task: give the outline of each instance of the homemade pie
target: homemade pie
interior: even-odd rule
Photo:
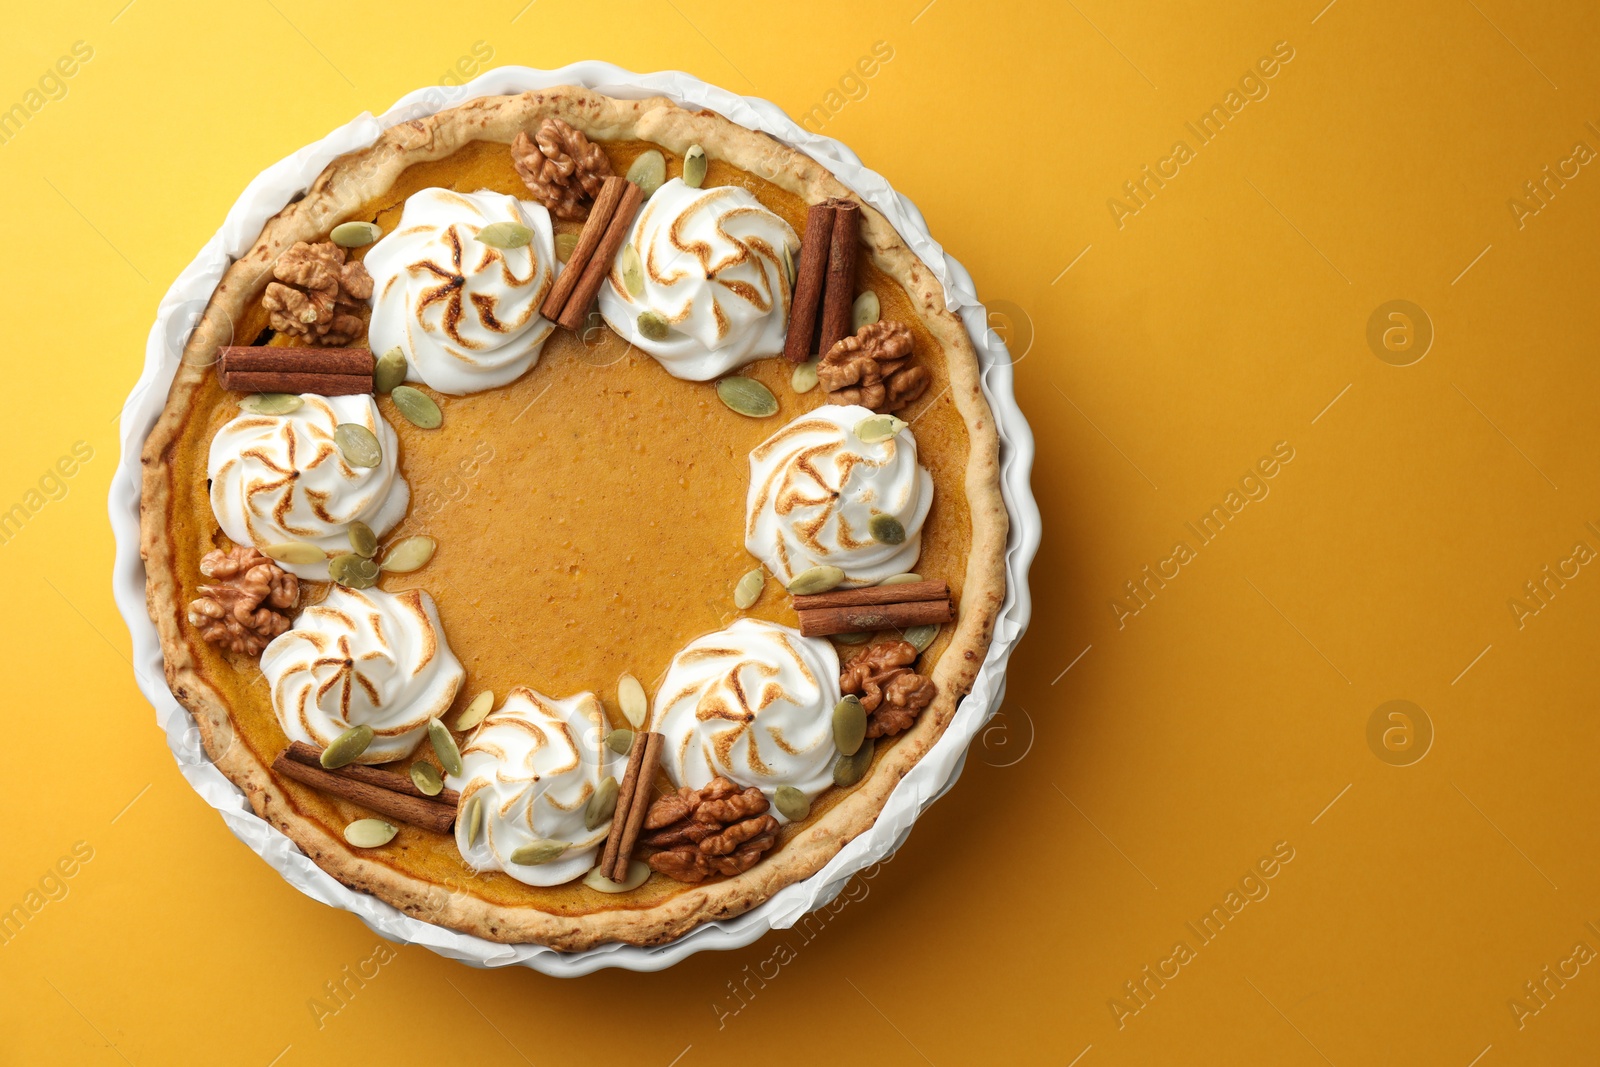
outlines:
[[[1003,594],[1007,518],[998,486],[998,443],[972,343],[935,278],[884,219],[807,156],[709,112],[564,88],[484,99],[391,128],[370,147],[339,158],[273,219],[217,286],[143,452],[142,551],[170,689],[197,719],[208,755],[264,817],[338,880],[427,921],[494,940],[577,951],[607,942],[661,944],[705,921],[735,916],[815,871],[874,822],[894,786],[942,734],[983,661]]]

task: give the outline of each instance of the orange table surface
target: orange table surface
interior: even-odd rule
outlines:
[[[5,416],[0,422],[0,549],[9,739],[1,784],[0,909],[26,912],[0,939],[0,1063],[304,1064],[419,1055],[483,1063],[1193,1063],[1510,1065],[1595,1062],[1600,1034],[1600,865],[1596,775],[1600,528],[1594,292],[1600,280],[1600,10],[1589,4],[1468,0],[1117,4],[1101,0],[824,0],[804,5],[516,0],[471,4],[100,1],[8,9],[0,50]],[[1017,393],[1039,439],[1034,481],[1047,533],[1032,575],[1034,624],[1013,660],[1006,700],[955,789],[929,811],[899,854],[802,927],[651,975],[611,972],[575,980],[469,969],[414,947],[388,946],[351,916],[305,899],[240,844],[181,777],[131,674],[128,636],[110,598],[111,537],[104,514],[122,400],[138,374],[157,300],[257,171],[364,110],[381,110],[406,91],[510,62],[548,68],[590,57],[641,70],[676,68],[775,103],[849,145],[920,206],[937,238],[970,269],[1016,354]]]

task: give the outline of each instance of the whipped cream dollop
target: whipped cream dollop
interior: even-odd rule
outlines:
[[[374,282],[373,309],[369,331],[370,349],[379,356],[398,346],[408,359],[408,378],[421,381],[440,393],[459,395],[508,384],[532,368],[554,326],[539,311],[554,283],[557,263],[550,215],[544,206],[490,191],[465,194],[441,188],[426,188],[408,197],[398,228],[375,243],[363,261]],[[513,248],[495,248],[476,239],[482,228],[495,223],[513,223],[528,227],[534,236],[529,244]]]
[[[332,586],[324,600],[301,611],[292,629],[273,640],[262,653],[261,664],[279,722],[290,739],[324,747],[354,725],[370,725],[376,737],[356,762],[375,765],[409,756],[424,735],[430,718],[442,716],[452,704],[465,673],[446,643],[433,600],[418,588],[397,593]]]
[[[785,246],[793,253],[800,244],[790,225],[765,207],[747,190],[732,186],[696,189],[675,178],[660,187],[636,218],[628,244],[617,256],[598,297],[601,314],[613,331],[656,358],[674,377],[698,381],[713,379],[738,366],[783,351],[792,294],[783,261]],[[642,334],[637,319],[646,310],[662,316],[670,330],[663,341]],[[636,250],[642,270],[642,295],[631,294],[624,274],[629,245]]]
[[[854,429],[874,412],[862,406],[824,405],[792,421],[750,452],[751,477],[747,499],[745,546],[783,583],[813,566],[832,565],[845,571],[847,586],[870,585],[913,569],[920,552],[921,531],[933,499],[932,477],[917,461],[916,442],[908,426],[884,442],[868,443],[858,437]],[[878,515],[893,516],[905,534],[899,544],[882,543],[873,537],[871,522]]]
[[[609,818],[591,830],[585,828],[585,809],[606,776],[621,778],[625,758],[615,756],[602,742],[610,727],[598,698],[587,692],[563,699],[551,699],[523,686],[512,689],[501,706],[487,716],[462,748],[463,773],[447,780],[461,794],[455,831],[458,850],[474,871],[501,870],[527,885],[558,885],[583,875],[593,866],[610,828]],[[556,859],[536,864],[514,862],[512,856],[522,847],[555,841],[569,846]],[[482,812],[471,841],[474,802]]]
[[[301,407],[284,415],[242,414],[221,427],[211,442],[208,465],[212,510],[223,532],[238,545],[262,547],[296,541],[311,544],[333,554],[349,551],[347,525],[359,519],[381,537],[404,517],[410,500],[409,486],[399,471],[399,444],[394,430],[381,416],[371,395],[329,396],[303,394]],[[348,465],[335,442],[335,429],[343,422],[364,426],[379,442],[382,457],[374,468]],[[303,579],[328,580],[327,562],[307,564],[278,564]]]
[[[699,789],[719,774],[743,786],[757,786],[771,799],[778,787],[793,786],[812,798],[832,783],[832,765],[838,751],[832,735],[832,714],[840,698],[838,657],[830,641],[804,637],[795,629],[755,619],[741,619],[727,628],[696,639],[675,656],[656,695],[651,728],[664,735],[662,765],[676,784]]]

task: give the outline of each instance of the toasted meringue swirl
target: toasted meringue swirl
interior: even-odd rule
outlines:
[[[502,870],[525,884],[544,886],[560,884],[585,874],[592,866],[609,830],[609,819],[592,830],[585,829],[585,807],[606,776],[620,777],[621,764],[603,743],[609,724],[599,700],[588,691],[566,699],[553,699],[519,686],[476,729],[462,750],[463,775],[450,777],[448,784],[461,792],[455,839],[462,857],[475,871]],[[565,842],[571,847],[555,861],[535,865],[513,863],[511,856],[520,847],[544,841]],[[482,805],[482,823],[470,844],[468,808],[475,798]]]
[[[743,786],[757,786],[771,798],[780,786],[793,786],[813,798],[831,783],[832,765],[837,752],[832,733],[832,713],[840,698],[838,657],[829,641],[801,636],[797,630],[760,620],[742,619],[723,630],[696,639],[675,656],[655,697],[652,728],[664,735],[663,765],[675,783],[699,789],[720,774]]]
[[[800,245],[792,228],[743,188],[732,186],[696,189],[675,178],[661,186],[636,218],[630,238],[643,267],[643,295],[637,299],[628,292],[623,275],[622,254],[613,262],[608,280],[600,290],[600,313],[614,331],[656,358],[672,376],[695,381],[709,380],[752,360],[782,352],[792,297],[782,257],[786,246],[792,251]],[[646,310],[662,315],[671,328],[666,340],[653,340],[640,333],[637,319]]]
[[[373,352],[382,355],[398,345],[409,360],[409,377],[449,395],[465,394],[507,384],[534,366],[554,325],[540,315],[540,308],[554,283],[556,262],[549,212],[541,205],[488,191],[467,194],[429,187],[408,197],[398,228],[371,248],[363,260],[374,281],[374,308],[368,337]],[[484,244],[476,237],[485,226],[501,222],[518,223],[534,231],[529,245],[503,249]]]
[[[279,722],[290,739],[325,747],[349,728],[363,724],[372,727],[376,738],[356,762],[371,764],[388,762],[410,755],[425,732],[429,719],[443,714],[450,707],[465,673],[446,643],[434,603],[424,591],[413,589],[397,593],[332,586],[323,602],[304,609],[291,630],[274,639],[263,652],[261,663]]]
[[[305,542],[335,554],[349,550],[347,526],[359,519],[382,537],[407,513],[410,490],[399,470],[399,444],[393,428],[381,417],[373,399],[368,395],[331,396],[304,394],[299,409],[284,415],[242,414],[221,427],[211,442],[208,464],[212,510],[224,533],[238,545],[262,547],[294,541]],[[382,453],[378,466],[363,469],[346,464],[333,438],[340,423],[355,423],[375,434]],[[308,564],[279,564],[302,579],[327,580],[327,562]]]
[[[795,419],[750,452],[751,478],[747,499],[745,547],[786,584],[797,574],[817,565],[837,566],[845,572],[847,586],[869,585],[913,568],[920,552],[921,529],[933,500],[931,475],[917,463],[916,442],[908,426],[888,441],[869,444],[857,437],[853,429],[873,412],[861,406],[824,405]],[[906,538],[896,546],[877,542],[868,528],[873,516],[890,514],[902,525]]]

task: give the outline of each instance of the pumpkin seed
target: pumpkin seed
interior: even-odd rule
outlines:
[[[483,806],[481,796],[474,795],[467,804],[465,814],[465,837],[467,847],[472,847],[475,843],[483,823]]]
[[[811,358],[795,366],[791,379],[791,387],[798,394],[804,394],[815,388],[818,383],[818,369],[819,359]]]
[[[835,745],[842,754],[847,756],[855,754],[864,742],[867,726],[867,713],[859,697],[847,694],[835,707],[832,718],[832,728]]]
[[[336,769],[350,764],[366,751],[374,739],[375,733],[370,725],[362,724],[348,728],[324,749],[319,759],[321,766],[327,769]]]
[[[852,324],[853,330],[858,331],[865,326],[878,322],[881,317],[881,310],[880,301],[875,292],[869,290],[858,296],[853,305],[852,316]]]
[[[303,400],[299,395],[290,393],[258,393],[243,398],[239,403],[241,410],[254,414],[276,416],[290,413],[303,406]]]
[[[288,542],[279,544],[263,546],[259,550],[264,555],[279,562],[306,565],[324,562],[327,558],[326,552],[317,546],[302,542]]]
[[[644,311],[637,317],[637,327],[641,335],[647,339],[655,341],[665,341],[669,334],[670,327],[666,319],[658,313],[651,311]]]
[[[643,268],[640,256],[635,246],[630,243],[623,247],[620,260],[625,288],[634,299],[642,299],[645,293]]]
[[[402,385],[394,388],[391,393],[391,398],[400,414],[413,424],[423,429],[433,429],[439,427],[442,421],[442,414],[438,405],[431,397],[412,386]]]
[[[346,841],[353,846],[360,848],[375,848],[388,844],[398,833],[397,827],[378,819],[360,819],[346,826],[344,833]]]
[[[797,281],[797,270],[794,260],[792,251],[785,242],[782,251],[783,255],[782,262],[786,279],[789,287],[793,289]]]
[[[558,260],[564,263],[569,260],[574,252],[579,241],[579,235],[572,233],[562,233],[555,236],[555,249]]]
[[[476,696],[458,718],[455,727],[457,731],[465,732],[475,727],[485,719],[492,708],[494,701],[494,694],[492,690],[486,690]]]
[[[533,229],[523,224],[512,221],[500,221],[482,227],[477,234],[477,240],[485,245],[501,249],[508,249],[524,247],[530,244],[534,236]]]
[[[777,413],[779,407],[776,398],[765,385],[754,379],[741,376],[725,377],[716,383],[717,395],[727,407],[739,414],[754,418],[765,418]]]
[[[334,440],[344,460],[350,467],[369,468],[378,466],[382,459],[382,451],[377,437],[364,426],[354,423],[341,423],[336,426],[334,433]]]
[[[836,786],[845,787],[853,785],[860,781],[870,767],[876,743],[870,739],[861,744],[852,756],[841,755],[833,767],[833,780]]]
[[[403,539],[392,545],[383,558],[381,569],[393,573],[408,573],[418,570],[430,560],[436,549],[437,543],[433,538],[425,535],[417,535]]]
[[[787,585],[787,591],[793,595],[809,595],[825,592],[835,588],[844,581],[845,575],[841,569],[835,566],[823,565],[810,568],[797,574]]]
[[[682,174],[683,183],[692,188],[702,188],[708,169],[708,161],[704,150],[699,144],[690,145],[684,156]]]
[[[646,862],[634,860],[629,863],[626,879],[622,882],[613,882],[601,872],[599,866],[593,869],[584,877],[583,884],[594,890],[605,893],[618,893],[630,891],[641,885],[649,878],[651,871]]]
[[[648,711],[648,701],[641,683],[632,674],[624,673],[618,680],[618,702],[624,716],[635,729],[643,727]]]
[[[653,195],[665,181],[665,159],[661,152],[652,149],[640,154],[629,167],[626,176],[627,180],[639,186],[646,199]]]
[[[383,231],[377,224],[369,221],[349,221],[335,226],[330,233],[330,238],[334,244],[346,248],[360,247],[376,242],[382,235]]]
[[[404,352],[396,345],[377,360],[374,370],[374,388],[377,393],[388,393],[404,382],[408,371],[408,365]]]
[[[607,776],[602,781],[595,793],[591,796],[585,808],[584,821],[586,830],[592,831],[611,819],[614,813],[618,799],[619,787],[617,780],[611,776]]]
[[[329,579],[339,585],[353,589],[365,589],[373,587],[376,583],[380,568],[377,563],[354,552],[350,552],[334,556],[329,562]]]
[[[870,640],[873,635],[873,631],[858,631],[831,635],[831,639],[838,643],[846,645],[858,645]]]
[[[865,418],[856,424],[853,431],[856,437],[864,443],[870,444],[884,442],[893,438],[909,424],[889,414],[876,414]]]
[[[378,544],[376,536],[368,525],[358,520],[351,523],[347,528],[347,535],[353,551],[364,558],[372,558],[376,553]]]
[[[414,785],[423,793],[428,796],[437,796],[442,792],[443,782],[438,770],[432,764],[424,762],[418,762],[411,765],[409,772]]]
[[[873,516],[869,522],[869,532],[873,539],[879,543],[887,545],[898,545],[904,543],[907,535],[902,523],[894,516],[885,513],[881,513]]]
[[[940,630],[940,626],[928,624],[912,627],[904,631],[902,636],[905,641],[913,646],[918,653],[925,651],[937,636]]]
[[[509,855],[509,860],[512,864],[529,866],[546,864],[560,858],[571,846],[567,842],[548,840],[540,840],[518,847]]]
[[[881,586],[888,586],[921,582],[923,579],[919,574],[912,572],[897,574],[885,579],[878,584]]]
[[[746,610],[755,604],[760,598],[765,586],[765,573],[758,567],[750,571],[741,577],[735,588],[734,595],[735,606],[740,610]]]
[[[463,772],[461,755],[455,739],[448,728],[437,718],[430,718],[428,725],[428,733],[431,744],[445,771],[452,776],[460,776]]]
[[[787,821],[794,822],[804,820],[810,812],[810,801],[802,791],[792,786],[781,786],[774,793],[774,805]]]
[[[632,748],[634,737],[634,731],[626,728],[619,728],[607,734],[604,741],[607,748],[618,755],[627,755]]]

